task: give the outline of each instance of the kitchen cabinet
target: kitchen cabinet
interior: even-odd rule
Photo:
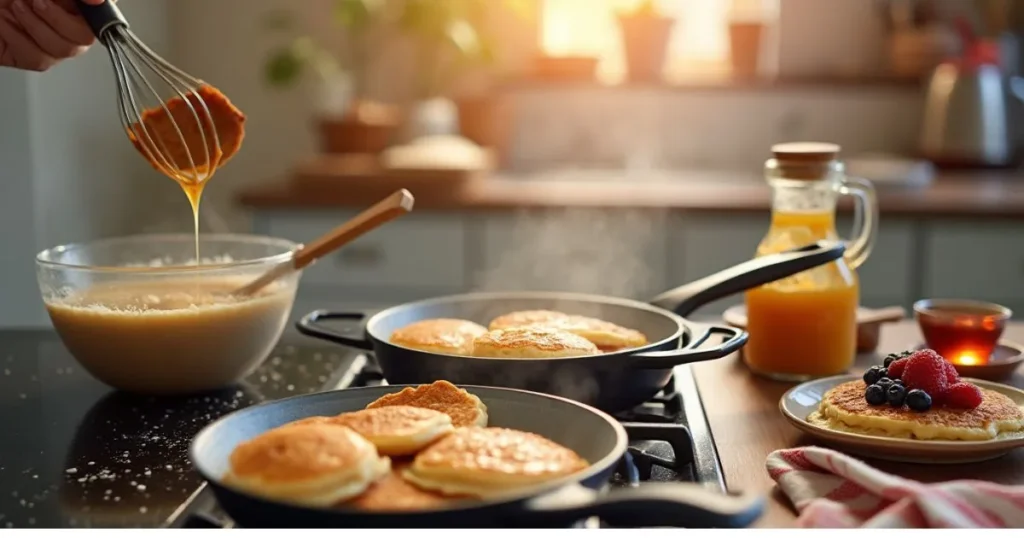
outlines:
[[[458,288],[465,285],[465,231],[461,217],[425,213],[405,216],[365,235],[344,248],[321,260],[305,273],[304,281],[311,284],[363,287],[368,286],[424,287],[445,286]],[[299,242],[312,240],[354,216],[357,212],[339,211],[326,214],[315,213],[271,216],[266,223],[267,233],[272,236],[287,238]]]
[[[923,251],[923,262],[927,269],[924,274],[924,295],[930,297],[965,298],[996,302],[1019,312],[1024,312],[1024,226],[1014,223],[986,223],[956,222],[952,223],[935,223],[927,226],[924,234]]]
[[[409,215],[371,233],[305,271],[296,302],[294,318],[318,308],[370,310],[434,296],[482,290],[546,290],[601,294],[646,299],[666,289],[690,282],[749,259],[768,226],[768,215],[583,208],[480,212],[427,212]],[[872,307],[899,305],[907,308],[920,297],[964,297],[995,301],[1024,312],[1024,250],[1020,239],[1024,234],[1024,222],[999,221],[946,223],[926,218],[887,218],[883,215],[874,252],[860,271],[862,304]],[[255,232],[306,242],[351,216],[354,211],[259,211],[255,220]],[[731,305],[743,303],[741,294],[702,307],[695,315],[718,315]],[[845,214],[837,222],[840,234],[848,234],[852,220]]]
[[[766,215],[678,215],[673,218],[673,237],[670,241],[670,253],[669,272],[670,278],[681,283],[689,282],[737,264],[751,257],[768,228],[770,218]],[[907,220],[884,219],[871,256],[858,272],[861,282],[861,303],[870,307],[898,305],[909,306],[917,292],[912,285],[913,223]],[[743,295],[734,295],[709,304],[700,310],[700,314],[719,314],[732,305],[743,304]],[[852,218],[841,217],[836,221],[840,235],[847,235],[852,227]]]

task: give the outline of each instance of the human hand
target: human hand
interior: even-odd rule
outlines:
[[[65,59],[74,57],[85,51],[95,40],[93,33],[78,11],[73,0],[0,0],[0,67],[11,67],[34,71],[44,71]],[[87,4],[100,5],[106,0],[83,0]]]

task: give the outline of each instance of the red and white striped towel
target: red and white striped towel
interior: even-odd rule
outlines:
[[[832,450],[816,447],[802,447],[775,451],[768,456],[766,465],[768,473],[778,484],[799,511],[798,525],[802,527],[849,528],[858,527],[893,528],[1024,528],[1024,486],[1009,487],[975,480],[961,480],[935,484],[926,484],[884,473],[854,458]]]

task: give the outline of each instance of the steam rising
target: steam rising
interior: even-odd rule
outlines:
[[[664,211],[623,209],[612,211],[573,208],[547,211],[521,211],[512,215],[503,228],[487,230],[485,247],[491,264],[476,275],[477,291],[555,291],[581,293],[646,300],[665,289],[663,271],[667,254],[666,234],[658,232],[666,229],[667,217]],[[514,369],[483,367],[471,373],[469,363],[455,360],[447,364],[447,375],[460,378],[470,376],[482,384],[531,388],[550,387],[549,391],[580,401],[594,401],[601,386],[616,388],[616,394],[601,394],[608,401],[637,396],[635,387],[621,386],[620,380],[607,378],[616,374],[593,366],[602,363],[599,356],[595,362],[567,363],[555,368],[539,363],[535,367],[520,364]],[[654,341],[672,334],[676,327],[663,326],[664,321],[628,308],[563,301],[539,304],[513,300],[506,303],[480,305],[484,312],[465,304],[461,313],[486,325],[493,317],[516,310],[543,308],[596,317],[645,332]]]
[[[490,265],[477,274],[477,291],[558,291],[607,295],[645,300],[664,290],[662,270],[667,250],[666,234],[656,232],[666,229],[667,218],[664,211],[624,209],[612,211],[573,208],[540,212],[528,211],[515,212],[506,228],[488,231]]]

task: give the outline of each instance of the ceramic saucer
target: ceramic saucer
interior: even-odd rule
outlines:
[[[999,457],[1018,447],[1024,447],[1024,432],[1011,437],[985,441],[939,441],[892,438],[836,431],[809,423],[806,418],[817,409],[825,393],[837,385],[859,379],[852,375],[841,375],[807,382],[792,388],[783,395],[779,404],[781,412],[793,426],[814,437],[841,450],[864,457],[916,463],[966,463],[983,461]],[[964,379],[978,386],[1004,394],[1020,405],[1024,407],[1024,391],[1010,386],[976,379]]]

